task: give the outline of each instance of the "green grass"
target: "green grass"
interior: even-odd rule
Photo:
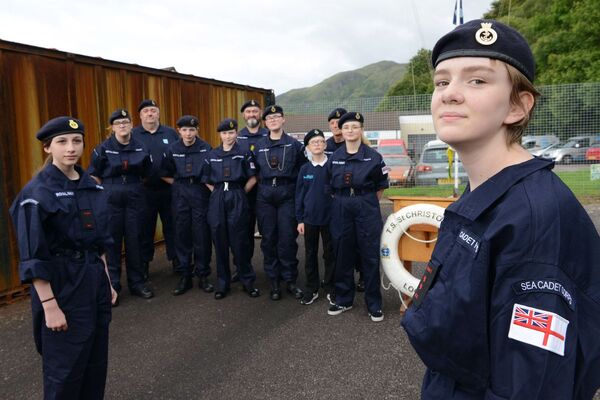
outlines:
[[[557,172],[557,174],[566,185],[570,188],[581,203],[585,204],[596,203],[600,203],[600,180],[590,180],[590,172],[586,170]],[[441,197],[450,197],[453,193],[453,185],[439,185],[437,186],[423,186],[407,188],[390,188],[385,191],[384,196],[418,196]],[[465,185],[459,186],[459,194],[464,191]]]

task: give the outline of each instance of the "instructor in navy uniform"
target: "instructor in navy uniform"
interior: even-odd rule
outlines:
[[[154,241],[157,219],[160,214],[162,224],[162,231],[166,246],[167,259],[173,262],[173,269],[177,267],[178,261],[176,254],[174,239],[174,228],[172,219],[171,196],[171,186],[161,179],[161,170],[163,157],[170,145],[178,140],[178,135],[174,129],[160,123],[160,109],[154,100],[148,99],[142,101],[138,107],[141,124],[133,129],[133,137],[143,143],[151,155],[153,163],[151,172],[144,185],[146,199],[144,203],[144,223],[141,232],[142,261],[146,278],[148,278],[149,270],[149,264],[152,260],[154,255]]]
[[[257,163],[259,180],[256,210],[259,228],[263,236],[261,247],[263,253],[265,271],[271,282],[271,300],[281,300],[280,281],[285,281],[289,292],[298,299],[302,298],[303,292],[296,284],[298,273],[297,244],[296,239],[298,235],[294,201],[296,184],[299,168],[306,160],[301,143],[284,132],[283,127],[285,121],[283,110],[280,106],[274,105],[266,108],[262,116],[269,131],[269,135],[258,141],[254,149],[254,155]]]
[[[600,384],[600,237],[590,218],[569,189],[552,171],[553,161],[534,157],[521,146],[521,139],[539,93],[533,85],[535,66],[534,57],[525,39],[515,29],[493,20],[473,20],[457,27],[438,41],[433,50],[434,84],[431,106],[434,125],[439,138],[455,148],[469,177],[469,184],[460,198],[446,209],[432,256],[402,323],[414,348],[427,367],[421,394],[422,399],[551,399],[555,400],[592,399]]]
[[[328,116],[328,123],[332,136],[326,140],[326,144],[325,155],[329,157],[339,148],[344,144],[344,139],[338,122],[342,115],[344,115],[347,111],[343,108],[335,108]]]
[[[116,302],[117,294],[111,287],[103,254],[112,244],[108,224],[107,193],[77,163],[84,150],[84,127],[82,122],[72,117],[65,116],[51,119],[37,132],[37,139],[42,141],[44,150],[49,156],[43,168],[20,192],[9,210],[15,228],[20,257],[19,273],[22,283],[32,283],[31,300],[34,339],[38,352],[42,355],[44,399],[102,399],[104,395],[108,358],[108,338],[111,315],[111,301]]]

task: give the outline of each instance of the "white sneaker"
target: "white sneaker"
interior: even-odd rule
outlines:
[[[330,306],[328,310],[328,315],[334,316],[342,313],[351,309],[352,309],[352,305],[347,307],[335,304],[334,304]]]

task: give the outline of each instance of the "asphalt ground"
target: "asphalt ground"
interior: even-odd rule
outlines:
[[[109,366],[106,395],[108,399],[418,399],[424,366],[412,349],[404,332],[400,327],[400,300],[395,290],[383,291],[385,321],[378,323],[370,322],[362,293],[357,295],[353,309],[338,316],[327,316],[328,301],[322,296],[312,305],[304,306],[285,292],[281,301],[273,302],[268,297],[268,283],[261,266],[261,254],[257,246],[253,263],[257,271],[257,285],[263,294],[257,299],[250,298],[234,283],[231,295],[220,301],[196,288],[181,296],[175,297],[170,293],[178,281],[160,248],[151,267],[151,282],[157,296],[149,301],[130,296],[126,290],[122,291],[121,305],[114,309],[110,333]],[[33,399],[42,397],[41,359],[33,345],[29,300],[0,308],[0,399]],[[304,281],[303,240],[299,238],[300,284]],[[600,206],[588,211],[600,229]],[[391,211],[391,203],[383,201],[382,214],[386,217]]]

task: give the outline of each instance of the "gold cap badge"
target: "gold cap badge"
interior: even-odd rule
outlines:
[[[272,113],[276,112],[276,110],[275,106],[272,106],[271,108],[271,112],[274,112]]]
[[[234,125],[232,121],[229,122],[229,127],[232,128],[234,127]]]
[[[253,106],[257,105],[256,104],[254,100],[251,100],[251,105]]]
[[[475,36],[475,40],[480,44],[486,46],[491,45],[496,42],[498,35],[496,31],[492,27],[492,23],[487,23],[481,22],[481,28],[476,32]]]
[[[76,129],[80,127],[79,126],[75,121],[71,119],[70,121],[69,119],[69,125],[72,129]]]
[[[336,114],[335,114],[338,119],[340,116],[340,112],[338,111],[336,111]]]
[[[126,115],[127,117],[127,114],[125,110],[121,110],[121,115],[125,117]]]
[[[356,113],[356,116],[355,116],[357,120],[360,120],[361,119],[361,115],[358,113]]]

